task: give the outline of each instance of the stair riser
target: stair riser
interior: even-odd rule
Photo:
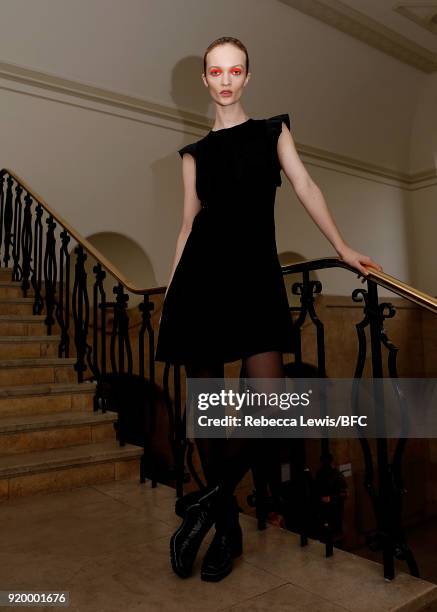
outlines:
[[[70,410],[78,411],[93,410],[93,398],[94,394],[88,393],[68,393],[64,394],[42,395],[16,397],[11,396],[4,398],[0,398],[0,417],[4,417],[17,415],[20,416],[42,414],[53,414]]]
[[[22,336],[27,335],[43,335],[47,334],[47,326],[42,322],[29,323],[13,322],[0,322],[0,336],[11,336],[18,335]],[[54,326],[52,328],[52,332],[57,334],[60,332],[55,332]]]
[[[53,366],[4,368],[0,369],[0,386],[13,386],[25,384],[50,383],[65,383],[78,382],[77,378],[77,374],[74,370],[72,365],[69,364],[64,366]]]
[[[0,315],[10,314],[17,315],[22,315],[31,316],[33,313],[33,303],[8,303],[0,302]]]
[[[21,281],[19,282],[14,282],[13,286],[4,286],[0,285],[0,297],[35,297],[35,291],[31,285],[27,290],[26,296],[21,288]],[[0,277],[0,282],[5,282],[3,281],[11,282],[10,279],[5,279]],[[57,282],[57,295],[59,295],[59,287],[61,286]],[[65,294],[65,284],[64,286],[64,296]]]
[[[20,286],[12,287],[6,287],[0,286],[0,297],[33,297],[34,293],[33,289],[28,290],[26,296],[24,296],[24,294]]]
[[[112,423],[96,423],[90,424],[45,429],[34,431],[22,431],[15,433],[0,433],[0,455],[49,450],[52,449],[103,441],[106,440],[115,439],[115,431]]]
[[[47,357],[58,357],[58,341],[52,342],[35,341],[37,342],[20,342],[22,343],[14,342],[9,343],[7,342],[0,342],[0,359],[30,358]]]
[[[111,481],[124,480],[139,480],[139,472],[140,458],[135,458],[124,460],[113,460],[103,463],[75,466],[43,472],[27,474],[8,478],[0,479],[0,501],[42,493],[59,491]]]
[[[5,268],[2,260],[2,266],[0,269],[0,280],[3,281],[11,281],[12,279],[12,273],[13,267],[11,267]]]

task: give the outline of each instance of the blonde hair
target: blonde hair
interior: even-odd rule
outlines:
[[[212,42],[208,47],[205,52],[203,60],[204,73],[206,76],[206,62],[207,56],[210,51],[217,46],[227,43],[233,44],[240,49],[245,53],[246,61],[246,75],[249,71],[249,58],[247,50],[245,46],[239,39],[233,37],[229,37],[221,37]]]

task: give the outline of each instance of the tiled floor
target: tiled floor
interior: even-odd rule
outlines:
[[[401,573],[390,583],[384,582],[380,565],[339,550],[330,559],[325,559],[323,545],[313,542],[301,549],[294,534],[271,526],[265,531],[257,532],[255,519],[241,514],[244,536],[244,556],[235,562],[234,571],[220,583],[204,583],[198,578],[202,555],[213,534],[212,530],[201,548],[192,578],[181,580],[172,571],[169,559],[169,538],[181,520],[173,514],[175,491],[160,484],[156,489],[133,481],[119,481],[0,503],[0,590],[17,589],[70,591],[70,611],[134,612],[175,611],[211,612],[220,610],[245,611],[339,611],[420,610],[437,598],[437,586]],[[53,610],[61,607],[36,608]]]
[[[418,566],[420,575],[423,579],[437,584],[437,517],[433,517],[428,520],[412,526],[405,529],[406,540],[414,555]],[[367,547],[353,552],[363,557],[372,560],[379,560],[381,556],[381,552],[373,552]],[[406,568],[406,563],[403,561],[396,561],[397,568],[402,571]]]

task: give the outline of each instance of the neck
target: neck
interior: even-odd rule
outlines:
[[[225,129],[244,122],[248,120],[249,118],[245,112],[241,107],[237,109],[231,107],[224,109],[221,107],[216,108],[216,115],[214,123],[213,130]]]

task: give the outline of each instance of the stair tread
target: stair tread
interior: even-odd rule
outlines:
[[[0,359],[0,368],[12,367],[23,366],[21,367],[34,365],[37,366],[64,365],[71,365],[77,362],[77,358],[53,357],[40,357],[38,358],[27,358],[5,359],[7,360]]]
[[[123,459],[139,457],[145,452],[142,447],[129,444],[120,447],[118,440],[99,442],[40,451],[35,451],[27,453],[18,453],[0,456],[0,478],[21,474],[28,472],[44,471],[48,468],[53,469],[83,464],[98,463],[115,459]]]
[[[0,336],[0,343],[5,342],[32,342],[43,341],[45,342],[54,341],[58,342],[62,337],[59,335],[17,335],[15,336]]]
[[[54,413],[23,415],[16,415],[4,417],[0,417],[0,434],[4,433],[42,429],[72,425],[106,422],[113,422],[117,420],[117,413],[112,411],[103,412],[85,411],[87,410],[79,411],[69,410],[61,412]]]
[[[0,398],[17,396],[36,395],[42,395],[62,393],[95,393],[96,389],[97,383],[92,381],[93,382],[74,383],[76,382],[66,383],[35,383],[27,385],[20,385],[8,387],[0,386]]]
[[[44,322],[46,315],[44,314],[38,314],[40,315],[34,314],[30,315],[26,314],[0,314],[0,322],[10,321],[13,322]]]
[[[3,303],[26,303],[31,304],[35,301],[35,297],[29,297],[9,296],[3,296],[5,297],[0,297],[0,304]]]

